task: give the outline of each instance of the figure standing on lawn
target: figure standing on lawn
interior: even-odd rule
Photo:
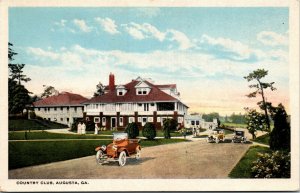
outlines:
[[[81,128],[81,134],[86,134],[86,126],[84,122],[83,121]]]
[[[95,123],[95,133],[93,134],[98,134],[98,132],[99,128],[97,123]]]
[[[77,133],[80,134],[81,134],[81,132],[82,126],[80,121],[77,126]]]

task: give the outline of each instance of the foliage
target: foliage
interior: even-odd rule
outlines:
[[[235,113],[231,114],[228,118],[226,115],[224,122],[226,123],[230,123],[228,122],[232,123],[241,124],[245,124],[246,122],[246,120],[245,115],[240,114],[242,113],[236,114]]]
[[[166,119],[163,121],[163,125],[164,137],[166,139],[170,139],[171,137],[170,133],[171,129],[171,120],[170,119]]]
[[[99,84],[96,85],[96,92],[94,93],[94,97],[99,96],[104,94],[105,87],[100,81]]]
[[[267,109],[270,105],[271,107],[271,103],[267,102],[265,98],[264,92],[268,87],[272,91],[276,90],[275,86],[274,88],[273,86],[274,82],[269,83],[263,82],[262,83],[261,79],[268,75],[268,71],[267,71],[263,69],[258,69],[250,73],[248,74],[250,75],[243,77],[249,82],[254,80],[258,83],[249,85],[249,88],[255,88],[255,91],[247,95],[250,98],[256,97],[258,93],[259,94],[260,94],[262,98],[262,101],[260,101],[257,103],[262,110],[264,111],[265,115],[265,121],[267,125],[268,130],[270,131],[270,122]]]
[[[89,120],[85,122],[86,127],[86,131],[94,131],[95,129],[95,123],[91,120]]]
[[[24,109],[26,105],[30,104],[30,95],[29,97],[30,92],[20,83],[25,82],[32,80],[23,74],[23,69],[25,66],[25,64],[15,64],[11,63],[14,59],[13,57],[18,54],[12,49],[13,44],[9,43],[8,44],[8,56],[9,62],[8,66],[9,70],[8,87],[8,95],[9,103],[8,101],[9,109],[9,114],[15,114],[22,113],[23,115],[23,109]]]
[[[173,132],[177,130],[178,123],[177,119],[170,119],[170,132]]]
[[[287,116],[288,117],[284,107],[282,104],[279,104],[278,107],[273,108],[271,115],[274,121],[274,127],[271,133],[270,134],[270,148],[274,150],[285,150],[290,151],[290,146],[291,146],[290,142],[291,138],[290,125],[287,120]]]
[[[251,176],[251,170],[252,164],[257,158],[257,153],[265,153],[270,152],[270,149],[266,147],[256,146],[251,146],[245,154],[237,164],[232,170],[229,175],[230,178],[250,178]]]
[[[260,130],[263,131],[267,131],[265,120],[265,115],[256,111],[255,109],[247,109],[246,119],[248,132],[252,134],[252,138],[255,139],[256,137],[256,131]]]
[[[46,98],[51,96],[56,95],[60,92],[53,87],[54,86],[49,86],[43,85],[43,87],[45,87],[44,91],[41,95],[41,98]]]
[[[215,112],[214,112],[207,114],[203,114],[202,117],[206,122],[212,122],[214,118],[215,119],[219,119],[220,117],[219,113]]]
[[[142,132],[143,136],[150,140],[153,140],[156,136],[156,129],[153,123],[151,123],[147,122],[144,126]]]
[[[133,123],[129,123],[125,129],[124,133],[125,132],[128,133],[129,138],[134,139],[138,136],[139,136],[139,130],[138,126],[134,121]]]
[[[251,169],[251,177],[260,178],[290,178],[290,153],[281,152],[279,151],[274,151],[276,152],[262,154],[258,154],[258,158],[257,160],[253,162],[253,166]]]
[[[41,119],[27,120],[29,119],[23,118],[21,119],[9,119],[9,131],[13,131],[32,130],[38,130],[53,129],[66,128],[67,126],[56,122],[52,122],[47,120]]]
[[[8,83],[8,98],[9,114],[13,114],[22,113],[23,115],[23,110],[26,106],[26,105],[30,103],[30,98],[29,93],[30,93],[24,86],[19,84],[14,80],[9,78]]]

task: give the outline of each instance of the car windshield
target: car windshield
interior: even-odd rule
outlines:
[[[120,139],[118,140],[123,139],[127,139],[128,138],[128,134],[126,133],[113,133],[113,140]]]

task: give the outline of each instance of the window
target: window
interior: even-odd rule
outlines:
[[[140,104],[139,102],[138,106],[142,106],[141,102]]]
[[[148,122],[153,122],[153,117],[148,117]]]
[[[51,118],[48,118],[49,121],[51,121]]]
[[[67,107],[67,111],[69,111],[69,107]]]
[[[197,119],[196,124],[197,125],[199,125],[199,121]]]
[[[84,111],[84,107],[82,107],[82,111]]]
[[[148,103],[144,103],[144,111],[149,111],[149,104]]]
[[[67,118],[67,122],[69,122],[69,118]]]
[[[94,117],[94,122],[96,123],[100,123],[100,117]]]
[[[63,118],[60,118],[60,121],[63,121]]]
[[[89,117],[86,117],[86,121],[89,121]]]
[[[157,103],[157,110],[160,111],[174,111],[175,107],[175,106],[174,102],[160,102],[162,103]]]
[[[96,108],[97,110],[99,105],[97,104],[96,104]]]
[[[58,110],[56,109],[58,108],[54,107],[54,111]]]
[[[152,103],[151,102],[151,106],[154,106],[156,104]]]
[[[195,125],[195,121],[191,121],[191,125]]]
[[[134,117],[129,117],[129,123],[133,123],[134,121]]]
[[[147,122],[147,118],[146,117],[142,117],[144,118],[142,119],[145,124]]]
[[[48,108],[48,111],[50,111],[50,108]]]
[[[121,90],[119,93],[118,91],[118,96],[122,96],[123,94],[123,92]]]
[[[105,124],[106,120],[106,117],[102,117],[102,124]]]
[[[40,110],[40,108],[36,108],[38,109],[39,112]]]
[[[142,91],[140,90],[138,90],[138,95],[142,95]]]
[[[120,126],[123,126],[123,117],[121,117],[120,116],[119,121]]]
[[[77,112],[77,107],[74,107],[74,111]]]
[[[60,107],[60,110],[63,111],[63,107]]]
[[[147,91],[145,90],[144,89],[142,93],[144,94],[142,95],[145,95],[147,94]]]

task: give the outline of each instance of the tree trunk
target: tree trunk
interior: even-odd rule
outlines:
[[[260,81],[257,79],[257,82],[258,80],[260,86],[261,92],[263,103],[263,109],[265,114],[266,122],[268,130],[269,132],[270,130],[270,122],[267,110],[266,101],[265,102],[264,92]]]
[[[255,140],[256,139],[256,135],[254,133],[250,133],[252,134],[252,139]]]

